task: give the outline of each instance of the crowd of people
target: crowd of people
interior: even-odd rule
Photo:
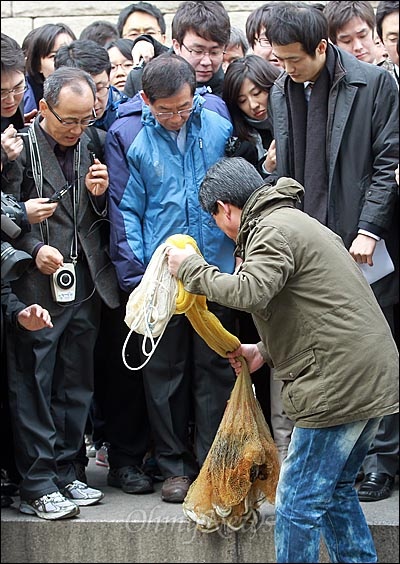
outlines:
[[[322,533],[333,561],[376,561],[376,553],[358,502],[389,498],[398,472],[399,443],[397,381],[399,258],[398,208],[399,1],[380,1],[375,11],[369,1],[320,3],[268,2],[252,11],[241,29],[233,27],[222,1],[180,2],[172,21],[172,45],[166,45],[166,22],[159,7],[144,1],[124,7],[116,22],[95,21],[77,35],[64,23],[46,24],[31,31],[20,46],[10,35],[1,36],[1,98],[2,192],[13,197],[25,216],[24,227],[14,238],[2,232],[2,326],[4,322],[2,399],[6,436],[2,465],[2,505],[7,506],[20,496],[19,511],[49,520],[75,517],[82,506],[99,504],[104,492],[88,485],[85,469],[90,455],[107,468],[107,484],[130,494],[153,493],[155,481],[162,482],[161,499],[181,504],[208,454],[235,381],[239,353],[248,359],[256,395],[274,437],[282,465],[277,495],[276,562],[312,562]],[[192,271],[191,253],[169,251],[170,270],[194,292],[206,294],[210,311],[244,344],[223,359],[206,345],[183,315],[173,315],[149,361],[142,334],[130,333],[124,319],[130,293],[138,286],[156,248],[174,233],[190,234],[198,243],[204,269]],[[383,243],[394,267],[369,286],[356,264],[373,266],[378,241]],[[3,279],[3,241],[32,258],[13,280]],[[358,523],[358,549],[345,537],[336,547],[328,519],[339,537],[349,521]],[[293,495],[293,475],[304,490]],[[279,214],[290,207],[290,225]]]

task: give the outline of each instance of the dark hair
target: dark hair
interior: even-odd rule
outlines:
[[[1,33],[1,73],[7,73],[15,71],[25,74],[25,57],[22,49],[18,43],[14,39],[3,33]]]
[[[395,12],[399,12],[399,1],[383,1],[383,0],[378,3],[375,16],[376,18],[376,27],[377,33],[382,42],[382,23],[385,17]]]
[[[191,31],[206,40],[214,41],[222,46],[228,45],[230,36],[230,20],[228,12],[220,1],[205,1],[185,1],[180,3],[172,21],[172,36],[181,46],[187,32]]]
[[[264,180],[255,167],[242,157],[224,157],[211,166],[208,170],[200,186],[199,193],[199,201],[202,208],[207,212],[213,215],[217,213],[218,209],[218,200],[235,206],[242,210],[246,202],[256,189],[264,184]]]
[[[59,68],[63,66],[78,68],[83,70],[93,75],[97,75],[105,71],[110,76],[111,64],[107,50],[102,46],[91,40],[76,40],[68,45],[64,45],[59,48],[55,56],[54,62],[55,68]]]
[[[146,64],[143,71],[142,80],[142,87],[144,92],[152,103],[158,99],[171,97],[182,88],[185,84],[189,84],[193,96],[196,88],[196,75],[193,67],[182,57],[172,53],[163,53]]]
[[[116,39],[120,36],[116,25],[108,21],[102,20],[98,20],[93,22],[84,28],[81,32],[79,38],[81,40],[91,40],[103,46],[104,46],[109,42]]]
[[[41,28],[35,28],[28,32],[28,33],[24,38],[21,46],[25,56],[26,57],[28,53],[28,50],[35,35],[40,29]]]
[[[117,23],[118,34],[122,37],[123,28],[128,18],[132,13],[137,12],[143,12],[148,14],[154,17],[157,21],[163,36],[166,32],[166,23],[163,14],[158,7],[154,5],[147,2],[139,2],[130,5],[126,7],[120,12]]]
[[[374,32],[375,28],[375,16],[373,7],[369,1],[342,1],[332,0],[327,2],[323,10],[323,13],[328,21],[329,37],[332,43],[336,44],[338,32],[353,18],[357,17],[366,22],[369,28]]]
[[[294,43],[300,43],[304,51],[310,56],[315,57],[315,52],[322,39],[328,40],[328,23],[325,16],[321,10],[303,2],[276,2],[268,12],[268,17],[266,21],[266,36],[271,44],[283,46]]]
[[[246,78],[253,82],[260,90],[268,92],[281,72],[276,66],[257,55],[247,55],[246,57],[235,60],[231,62],[226,71],[224,79],[222,97],[226,104],[230,113],[237,135],[242,140],[251,140],[251,128],[244,114],[240,109],[237,102],[242,84]]]
[[[274,3],[270,2],[262,5],[257,8],[250,13],[246,21],[246,36],[249,43],[251,47],[254,47],[256,41],[259,37],[262,29],[266,27],[266,20],[268,17],[268,13]]]
[[[132,49],[134,45],[134,41],[130,39],[126,38],[118,38],[107,43],[104,47],[107,51],[113,47],[117,48],[125,58],[131,61],[133,60]]]
[[[40,71],[41,65],[41,59],[48,56],[54,49],[54,45],[57,37],[61,34],[68,34],[74,41],[76,38],[74,32],[66,25],[62,23],[58,23],[54,24],[45,24],[35,29],[32,33],[25,53],[26,57],[26,68],[27,74],[31,76],[38,83],[43,82],[44,78]]]
[[[83,70],[76,68],[66,67],[64,66],[57,69],[50,75],[45,80],[43,88],[43,98],[53,106],[56,107],[58,104],[60,92],[65,86],[69,86],[73,92],[80,94],[83,93],[82,83],[88,84],[92,91],[94,99],[96,98],[96,85],[91,75]]]

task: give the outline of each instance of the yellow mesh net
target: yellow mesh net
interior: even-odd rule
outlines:
[[[258,519],[258,509],[265,500],[274,503],[280,467],[278,453],[267,423],[253,391],[251,379],[245,359],[241,356],[242,370],[237,378],[218,430],[210,450],[197,478],[191,485],[183,504],[183,511],[188,518],[196,523],[198,529],[204,532],[214,532],[223,524],[234,531],[249,523],[256,523]],[[212,349],[225,358],[226,352],[237,349],[240,345],[239,339],[226,330],[215,315],[207,309],[206,297],[187,293],[179,280],[175,313],[185,313],[196,331]],[[183,248],[190,243],[200,255],[195,240],[185,235],[175,235],[167,239],[166,244]]]

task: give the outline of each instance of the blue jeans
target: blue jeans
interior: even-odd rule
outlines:
[[[317,563],[319,559],[320,540],[323,535],[331,562],[342,562],[371,563],[378,562],[373,540],[362,510],[355,487],[355,479],[378,429],[380,418],[376,418],[327,428],[313,429],[296,427],[293,431],[287,457],[282,466],[277,490],[276,505],[275,546],[277,563]]]

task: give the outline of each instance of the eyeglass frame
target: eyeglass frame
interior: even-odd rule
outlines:
[[[59,116],[48,102],[47,100],[43,100],[46,102],[47,106],[52,114],[53,114],[63,127],[70,127],[79,125],[81,127],[87,127],[92,125],[96,122],[97,118],[96,113],[94,108],[92,108],[92,110],[93,118],[91,119],[86,120],[89,123],[83,123],[84,120],[76,120],[75,119],[73,123],[66,123],[66,120],[63,119]],[[75,118],[69,118],[73,120]]]
[[[25,82],[24,86],[20,85],[21,86],[17,86],[11,89],[4,89],[2,92],[0,99],[3,100],[7,99],[12,93],[13,97],[17,96],[26,92],[28,88],[28,86]],[[24,89],[19,92],[17,92],[18,89],[22,88]],[[6,94],[3,93],[6,92]]]
[[[184,118],[183,114],[188,113],[188,117],[190,116],[194,109],[193,105],[191,108],[180,110],[176,112],[154,112],[154,116],[157,117],[162,120],[170,119],[175,115],[177,115],[183,119],[185,119]]]
[[[106,86],[101,86],[98,90],[96,85],[96,97],[101,98],[105,98],[108,94],[110,89],[110,85]],[[106,91],[107,92],[102,95],[100,94],[100,90],[102,90],[105,89]]]
[[[258,38],[254,40],[261,46],[259,47],[271,47],[271,44],[267,38],[261,37],[263,38]],[[265,44],[261,43],[264,42],[265,42]]]
[[[123,35],[122,38],[129,39],[133,37],[134,38],[140,37],[142,35],[149,35],[153,36],[158,35],[163,35],[163,34],[160,28],[160,30],[156,30],[153,28],[151,28],[147,30],[146,29],[134,30],[137,31],[141,32],[139,33],[133,33]]]
[[[130,72],[132,69],[134,65],[133,61],[130,61],[128,60],[123,63],[116,64],[112,63],[111,64],[111,69],[110,73],[111,73],[115,72],[118,68],[119,67],[124,70],[126,70],[128,69],[123,66],[126,65],[131,69],[127,71]],[[116,68],[113,68],[114,67]]]
[[[213,55],[210,51],[211,50],[199,49],[192,49],[188,48],[183,42],[181,44],[190,54],[195,53],[194,58],[198,58],[200,61],[207,53],[211,60],[213,60],[222,56],[222,58],[225,53],[226,55],[226,50],[223,48],[212,48],[215,49],[222,49],[221,53],[217,55]]]

